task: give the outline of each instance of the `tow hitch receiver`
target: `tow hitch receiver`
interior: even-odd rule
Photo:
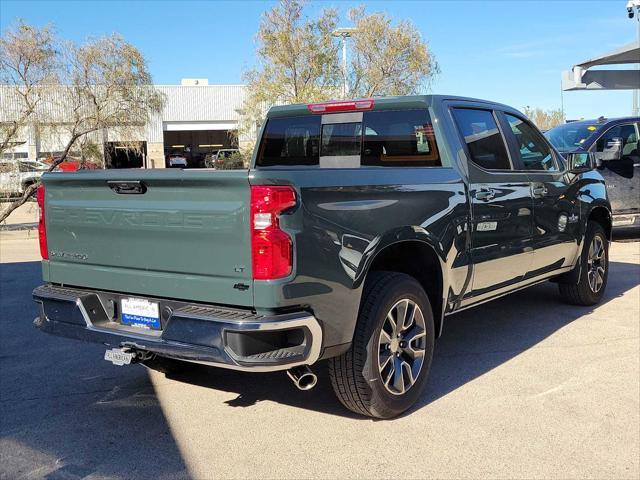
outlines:
[[[131,364],[134,359],[135,359],[136,355],[134,352],[127,351],[123,349],[115,348],[111,348],[113,349],[106,350],[104,355],[104,359],[111,362],[112,364],[120,366]]]

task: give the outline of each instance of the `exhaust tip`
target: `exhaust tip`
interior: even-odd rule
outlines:
[[[309,390],[315,387],[317,383],[317,376],[312,372],[308,366],[302,366],[293,368],[287,371],[287,374],[296,386],[299,389],[304,391]]]
[[[296,385],[300,390],[309,390],[313,388],[317,383],[317,377],[314,373],[310,372],[310,373],[305,374],[301,377],[299,379]]]

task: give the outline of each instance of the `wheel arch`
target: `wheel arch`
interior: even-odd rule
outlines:
[[[444,256],[427,238],[405,238],[397,239],[398,241],[386,242],[371,255],[362,274],[359,278],[360,282],[365,282],[372,271],[393,271],[407,274],[415,278],[421,285],[425,291],[432,306],[436,333],[438,338],[442,332],[445,303],[444,294],[446,286],[446,274]]]
[[[611,240],[612,236],[612,218],[610,210],[606,206],[602,205],[596,205],[591,208],[588,218],[588,221],[593,221],[598,223],[602,226],[606,233],[608,239]]]

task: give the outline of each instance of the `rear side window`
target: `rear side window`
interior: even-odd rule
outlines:
[[[269,119],[265,128],[256,164],[263,167],[274,166],[322,166],[320,158],[332,160],[324,164],[333,167],[356,167],[361,166],[403,167],[442,166],[429,113],[425,108],[421,110],[395,110],[363,112],[361,121],[338,123],[333,123],[337,117],[323,119],[322,115],[275,118]],[[335,114],[326,114],[325,118]]]
[[[487,110],[455,108],[453,113],[457,126],[463,137],[468,149],[472,162],[481,167],[490,170],[509,170],[511,168],[504,140],[499,130],[492,112]]]
[[[404,111],[390,111],[368,112],[364,115],[364,133],[362,165],[387,166],[441,166],[439,154],[430,117],[427,110],[408,110]]]

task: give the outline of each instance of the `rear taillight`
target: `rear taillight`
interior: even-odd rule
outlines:
[[[292,241],[288,234],[279,228],[279,215],[296,205],[296,194],[294,188],[287,186],[252,186],[250,212],[251,218],[252,260],[253,280],[270,280],[285,277],[292,272]]]
[[[356,100],[340,101],[321,103],[307,105],[308,110],[312,113],[318,114],[323,113],[327,113],[351,111],[359,111],[372,109],[374,105],[374,99],[360,99]]]
[[[45,189],[44,184],[40,184],[37,189],[36,197],[39,208],[39,222],[38,227],[39,237],[40,251],[42,259],[48,260],[49,256],[48,255],[47,240],[45,222]]]

